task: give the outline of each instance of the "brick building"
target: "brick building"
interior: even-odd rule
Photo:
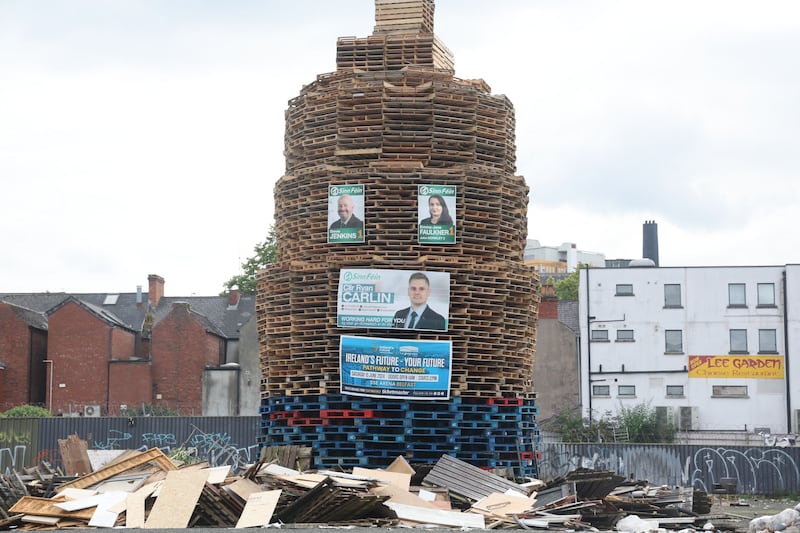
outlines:
[[[142,405],[170,408],[185,414],[252,415],[258,412],[260,379],[253,379],[259,368],[257,348],[240,351],[241,329],[254,336],[254,328],[244,328],[255,316],[255,298],[232,291],[228,296],[192,297],[164,297],[164,278],[150,274],[148,292],[114,293],[72,294],[64,293],[0,294],[0,410],[23,404],[38,404],[50,409],[55,415],[76,416],[115,415]],[[258,342],[245,342],[246,346],[257,346]]]

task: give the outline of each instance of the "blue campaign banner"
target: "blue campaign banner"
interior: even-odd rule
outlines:
[[[452,341],[411,340],[369,337],[340,336],[340,359],[341,393],[360,396],[418,400],[445,400],[450,398],[450,389],[452,350]]]

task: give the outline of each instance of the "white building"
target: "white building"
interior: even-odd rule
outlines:
[[[621,405],[649,404],[673,419],[680,430],[710,430],[767,431],[775,434],[800,431],[800,390],[791,391],[800,381],[800,360],[790,354],[800,352],[800,265],[738,267],[637,267],[581,270],[579,299],[581,403],[585,413],[600,419],[605,413],[617,414]]]
[[[529,263],[545,265],[549,263],[563,265],[563,271],[570,273],[574,271],[580,263],[586,264],[591,266],[600,267],[605,266],[605,255],[600,253],[578,250],[574,243],[562,243],[559,247],[546,246],[542,246],[538,240],[532,239],[526,240],[526,247],[524,251],[524,260]]]

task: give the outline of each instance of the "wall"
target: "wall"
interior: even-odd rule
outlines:
[[[0,302],[0,361],[5,364],[5,369],[0,370],[0,410],[5,410],[13,406],[29,403],[30,390],[29,383],[29,359],[31,355],[30,338],[31,330],[27,323],[20,319],[9,305]]]
[[[239,367],[233,368],[208,368],[203,371],[202,396],[202,412],[204,416],[237,416],[239,408],[238,388],[239,376],[241,372]]]
[[[534,363],[533,382],[536,393],[537,420],[545,420],[554,415],[559,408],[570,408],[580,406],[577,343],[575,334],[555,318],[544,318],[542,310],[547,306],[543,305],[540,309],[536,350]]]
[[[254,416],[259,414],[260,404],[260,395],[261,375],[259,355],[259,346],[257,330],[257,321],[254,315],[240,330],[239,355],[239,363],[241,368],[239,388],[239,416]]]
[[[152,367],[149,361],[114,361],[110,362],[109,379],[109,396],[107,411],[110,415],[120,415],[120,405],[126,405],[129,409],[133,409],[143,404],[153,404],[152,377]]]
[[[151,343],[153,371],[153,379],[155,390],[154,404],[168,406],[184,413],[200,414],[202,410],[202,378],[205,365],[218,366],[220,339],[208,333],[205,326],[198,321],[197,315],[191,312],[187,303],[176,303],[170,313],[153,327]]]
[[[107,401],[108,379],[108,365],[112,334],[112,327],[73,301],[67,303],[52,313],[48,319],[48,359],[53,361],[52,407],[54,413],[67,413],[82,412],[85,405],[105,405]]]

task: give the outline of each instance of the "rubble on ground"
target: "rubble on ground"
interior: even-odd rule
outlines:
[[[10,472],[0,478],[0,529],[54,529],[89,527],[180,528],[197,527],[253,527],[301,525],[396,527],[436,526],[463,529],[538,529],[581,530],[612,529],[625,518],[634,515],[652,527],[678,529],[701,528],[711,507],[710,495],[701,491],[648,486],[645,482],[628,481],[611,471],[577,470],[547,483],[535,479],[511,480],[444,454],[434,465],[413,465],[400,455],[386,469],[354,468],[348,471],[309,470],[311,448],[288,446],[264,449],[261,460],[240,472],[203,463],[180,466],[157,448],[144,451],[124,451],[101,467],[92,469],[85,446],[61,446],[63,464],[74,470],[67,476],[42,463],[21,473]]]

